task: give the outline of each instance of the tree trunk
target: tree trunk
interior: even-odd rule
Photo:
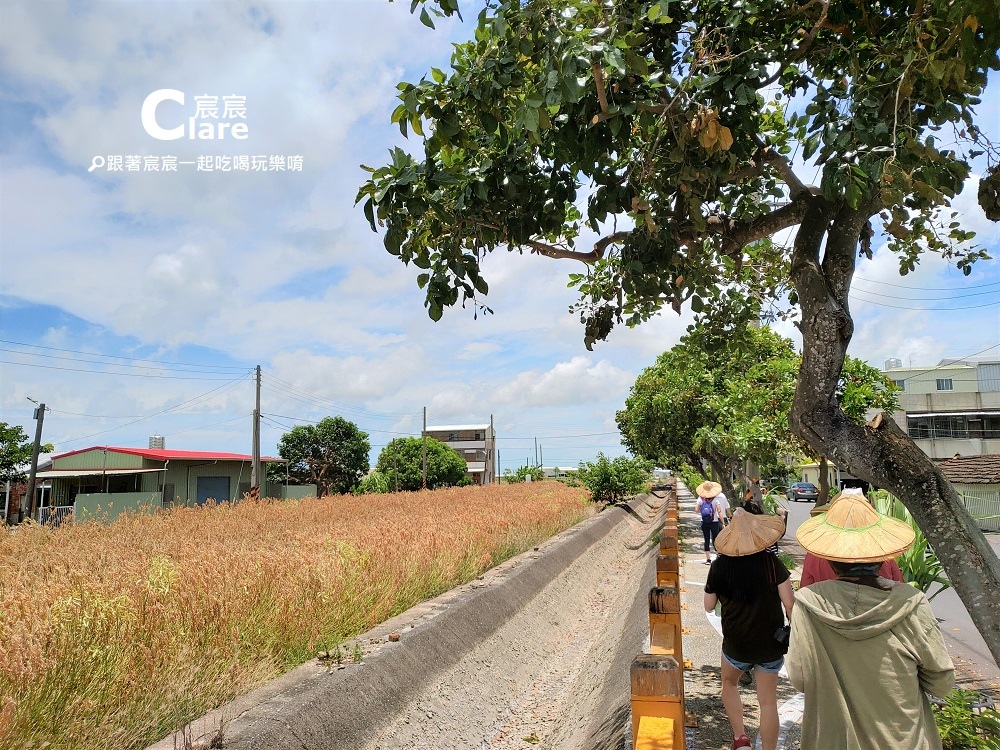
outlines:
[[[819,486],[819,494],[816,503],[818,505],[825,504],[828,500],[830,492],[828,462],[826,456],[821,456],[819,460]]]
[[[737,491],[732,484],[725,460],[715,454],[707,454],[706,458],[711,466],[717,478],[716,481],[722,486],[722,490],[733,509],[741,504],[741,498],[737,496]]]
[[[965,509],[955,491],[940,470],[886,414],[882,414],[866,426],[853,423],[839,407],[835,393],[854,326],[848,308],[848,293],[861,231],[871,213],[844,208],[834,213],[820,197],[811,202],[796,237],[790,275],[797,291],[802,314],[803,358],[790,417],[790,427],[820,454],[875,486],[889,490],[905,504],[932,546],[995,660],[1000,661],[1000,561]],[[826,246],[821,262],[820,250],[826,236]]]

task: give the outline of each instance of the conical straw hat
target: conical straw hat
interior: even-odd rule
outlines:
[[[713,498],[722,492],[722,488],[720,484],[712,481],[706,481],[697,486],[695,491],[698,496],[704,498]]]
[[[839,562],[876,562],[892,559],[910,547],[915,539],[915,532],[908,524],[900,520],[879,514],[863,495],[843,495],[824,513],[809,519],[799,527],[796,537],[802,547],[818,557]]]
[[[755,515],[737,507],[730,523],[716,538],[716,549],[721,554],[732,557],[749,555],[763,550],[770,546],[783,536],[785,529],[784,521],[779,516],[765,515]]]

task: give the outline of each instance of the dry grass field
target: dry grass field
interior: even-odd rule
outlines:
[[[185,722],[361,632],[419,602],[466,581],[592,514],[585,490],[544,483],[296,501],[266,501],[177,510],[150,517],[125,517],[108,526],[89,523],[51,529],[25,525],[0,537],[0,748],[78,750],[142,748]]]

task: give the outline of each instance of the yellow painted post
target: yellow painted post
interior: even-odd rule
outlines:
[[[657,556],[656,569],[656,576],[657,586],[671,586],[674,588],[679,588],[679,559],[676,553],[674,554],[661,554]]]
[[[649,591],[649,612],[651,653],[672,654],[679,664],[683,664],[682,642],[681,603],[678,589],[674,587],[655,587]]]
[[[633,746],[635,750],[673,750],[676,746],[674,740],[675,727],[673,719],[648,716],[642,716],[639,723],[636,741]]]
[[[671,655],[642,654],[635,657],[630,668],[631,688],[632,735],[633,747],[638,748],[639,728],[643,718],[648,717],[672,720],[674,730],[673,750],[685,750],[686,746],[683,729],[684,723],[683,698],[683,675],[679,662]],[[656,745],[646,747],[661,747]]]
[[[679,539],[676,527],[669,529],[665,527],[661,532],[660,537],[660,541],[659,554],[663,555],[667,555],[671,554],[675,555],[679,555]]]

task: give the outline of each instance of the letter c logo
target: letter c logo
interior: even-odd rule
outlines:
[[[156,120],[156,108],[162,102],[167,100],[174,101],[182,105],[186,102],[184,92],[173,89],[159,89],[148,95],[143,102],[141,110],[141,122],[146,132],[155,139],[166,141],[183,138],[184,130],[183,124],[171,129],[166,129],[159,126]]]

